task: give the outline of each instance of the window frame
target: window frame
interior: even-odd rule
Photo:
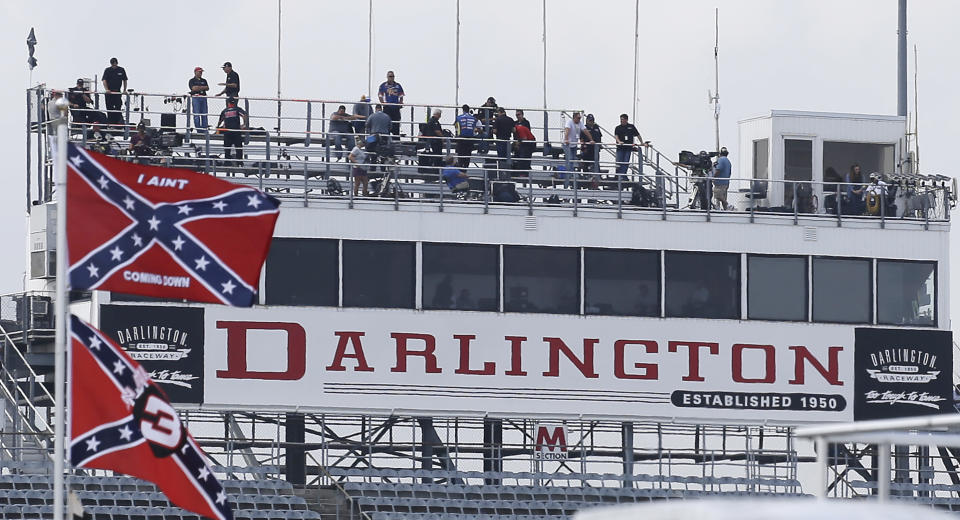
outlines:
[[[335,278],[335,293],[332,305],[314,304],[301,304],[281,303],[269,302],[270,292],[268,287],[269,279],[269,252],[264,262],[262,280],[263,286],[262,301],[262,305],[271,306],[302,307],[339,307],[339,293],[342,282],[340,275],[341,263],[340,241],[337,239],[318,237],[300,237],[274,236],[271,240],[271,252],[273,249],[273,241],[284,241],[292,243],[298,242],[302,243],[325,242],[332,242],[335,252],[335,256],[334,260],[337,265],[337,270]],[[261,299],[258,295],[258,304],[260,304]]]
[[[746,283],[744,289],[746,292],[746,319],[750,321],[783,322],[799,323],[810,322],[812,316],[811,299],[811,282],[812,278],[811,267],[812,264],[810,255],[782,254],[754,253],[746,253]],[[750,272],[750,259],[753,257],[772,258],[780,258],[803,259],[804,263],[803,276],[804,274],[804,301],[805,317],[799,320],[785,319],[755,318],[750,317],[750,287],[752,279]]]
[[[388,240],[378,239],[342,239],[339,244],[340,254],[340,290],[343,296],[340,302],[340,307],[347,309],[387,309],[410,310],[419,310],[416,308],[417,280],[418,274],[417,257],[417,241]],[[347,295],[345,284],[346,273],[345,268],[347,263],[344,260],[344,256],[348,243],[362,243],[379,243],[402,244],[412,246],[411,271],[410,270],[412,292],[409,306],[391,307],[379,307],[355,305],[346,305]]]
[[[503,307],[502,296],[503,279],[502,258],[500,251],[501,245],[496,244],[473,242],[452,242],[418,241],[420,245],[419,288],[422,295],[425,288],[426,276],[424,269],[425,247],[434,245],[455,247],[459,246],[476,247],[488,247],[494,249],[497,264],[494,270],[495,284],[495,296],[497,303],[494,309],[489,310],[483,309],[441,309],[429,308],[425,297],[422,299],[419,310],[426,311],[489,312],[500,312]]]
[[[743,296],[744,286],[743,282],[742,261],[744,252],[720,251],[685,250],[667,249],[663,249],[662,262],[662,279],[661,281],[664,293],[661,304],[662,308],[663,318],[702,319],[715,319],[743,321]],[[666,295],[668,290],[667,285],[667,256],[671,253],[698,254],[703,255],[732,255],[736,256],[737,260],[735,264],[737,268],[736,285],[737,289],[736,308],[735,317],[723,317],[719,318],[713,317],[700,317],[678,316],[670,315],[667,308]]]
[[[545,314],[565,316],[583,316],[584,298],[584,291],[583,246],[559,246],[524,244],[501,244],[501,271],[502,275],[500,280],[501,288],[501,299],[503,312],[513,314]],[[558,249],[569,250],[576,253],[577,268],[576,273],[577,308],[571,312],[557,312],[536,310],[530,311],[522,311],[508,310],[507,299],[507,287],[506,282],[508,277],[506,259],[508,248],[529,249]]]
[[[810,323],[819,323],[853,325],[874,325],[876,322],[876,307],[875,303],[876,287],[876,271],[873,258],[830,255],[811,255],[810,259],[811,290]],[[867,286],[869,291],[867,298],[867,303],[870,314],[866,322],[854,321],[829,321],[816,319],[816,303],[815,305],[816,289],[815,264],[817,259],[838,260],[852,260],[866,262],[870,270],[868,274],[869,281]]]
[[[639,249],[606,247],[584,246],[580,248],[582,252],[581,257],[581,282],[582,286],[581,295],[581,301],[582,315],[587,316],[602,316],[642,318],[658,318],[662,317],[665,309],[665,303],[662,296],[665,283],[664,260],[663,250],[655,249]],[[633,253],[644,253],[656,255],[657,266],[656,277],[656,297],[658,309],[656,315],[623,314],[586,313],[586,308],[587,304],[586,300],[587,284],[587,254],[589,250],[600,251],[607,251]]]
[[[879,325],[898,327],[908,327],[939,328],[940,309],[939,302],[939,261],[934,260],[901,259],[887,258],[876,258],[876,272],[874,276],[875,284],[875,289],[877,305],[875,311],[874,322]],[[926,264],[933,264],[933,288],[932,303],[934,307],[933,323],[929,324],[896,324],[884,323],[879,320],[879,297],[880,291],[879,276],[880,262],[899,263]]]

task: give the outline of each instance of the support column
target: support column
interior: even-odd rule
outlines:
[[[623,482],[622,486],[626,488],[632,488],[633,478],[634,452],[633,438],[634,430],[632,422],[623,422],[621,428],[622,436],[623,458]]]
[[[894,446],[894,483],[910,483],[911,479],[909,469],[909,446]],[[893,490],[892,495],[912,496],[914,492],[904,489]]]
[[[286,448],[286,477],[288,482],[295,485],[305,485],[306,473],[305,467],[306,461],[305,455],[306,451],[303,445],[305,441],[305,419],[303,414],[297,413],[287,413],[285,420],[285,442],[297,444],[293,445],[288,444]]]
[[[436,435],[433,428],[433,422],[432,418],[421,418],[419,421],[421,429],[421,468],[425,470],[432,470],[433,466],[434,448]],[[427,484],[432,483],[432,479],[428,477],[423,477],[423,483]]]
[[[502,420],[498,419],[484,419],[483,426],[483,472],[501,472],[503,467],[502,462],[502,439],[503,435]],[[498,478],[485,478],[485,485],[500,485],[502,480]]]

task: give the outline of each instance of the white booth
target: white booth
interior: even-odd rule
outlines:
[[[843,182],[853,164],[859,164],[865,181],[868,173],[877,172],[888,174],[900,173],[906,128],[905,118],[900,116],[872,115],[774,110],[768,114],[739,121],[739,148],[737,177],[744,180],[739,184],[744,187],[751,186],[757,206],[793,206],[794,185],[788,181],[812,181],[813,201],[824,201],[824,190],[828,196],[836,190],[835,182]],[[817,212],[824,212],[824,203],[815,203]]]

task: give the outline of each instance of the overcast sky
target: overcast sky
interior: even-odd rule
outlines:
[[[714,7],[720,11],[721,139],[737,168],[737,120],[779,109],[896,114],[896,60],[897,0],[686,0],[640,2],[641,69],[636,123],[642,135],[670,157],[682,150],[713,147],[712,109],[707,103],[707,90],[713,87]],[[277,88],[277,6],[275,1],[196,2],[170,1],[140,9],[142,2],[26,2],[4,0],[0,31],[3,98],[9,107],[0,123],[0,137],[7,165],[0,197],[0,244],[0,294],[21,289],[25,265],[25,90],[31,83],[24,42],[31,26],[36,28],[38,65],[31,80],[66,89],[78,78],[99,75],[114,55],[130,76],[129,87],[142,91],[183,93],[194,66],[204,66],[211,84],[222,80],[219,64],[230,59],[241,76],[244,96],[275,96]],[[547,104],[555,108],[581,108],[596,114],[599,123],[612,129],[619,113],[632,110],[634,31],[634,0],[547,1]],[[503,106],[540,107],[543,103],[542,1],[538,0],[461,1],[460,103],[480,104],[491,94]],[[368,90],[367,1],[282,0],[282,89],[284,97],[352,100]],[[378,85],[387,69],[395,70],[410,103],[454,104],[455,100],[456,1],[452,0],[374,0],[373,81]],[[919,52],[919,126],[922,169],[951,176],[957,160],[954,140],[960,105],[956,91],[960,81],[960,31],[956,31],[960,2],[953,0],[910,0],[908,18],[910,56],[910,108],[913,112],[913,45]]]

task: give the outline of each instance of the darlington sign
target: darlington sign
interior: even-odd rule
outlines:
[[[204,405],[218,407],[252,406],[285,409],[440,414],[486,414],[498,416],[675,418],[679,419],[795,423],[853,420],[856,328],[842,325],[530,315],[498,315],[478,313],[269,308],[241,309],[211,306],[205,308]],[[942,356],[937,361],[949,375],[951,360]]]

